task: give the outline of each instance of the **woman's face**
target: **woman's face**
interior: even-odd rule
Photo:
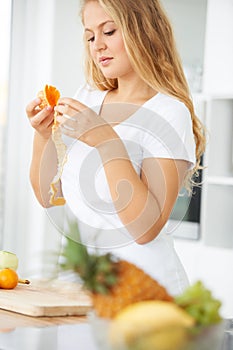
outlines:
[[[121,31],[117,26],[111,17],[109,17],[97,1],[90,1],[85,6],[83,14],[83,18],[85,30],[85,37],[88,42],[91,56],[95,63],[100,69],[105,77],[111,79],[120,78],[132,72],[133,70],[127,54],[125,48]]]

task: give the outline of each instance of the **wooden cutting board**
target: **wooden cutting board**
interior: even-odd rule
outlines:
[[[34,281],[27,285],[19,285],[14,289],[10,290],[0,289],[0,309],[17,312],[26,315],[38,317],[39,316],[66,316],[85,315],[91,308],[91,298],[83,291],[78,283],[70,283],[62,281],[44,282],[46,281]]]

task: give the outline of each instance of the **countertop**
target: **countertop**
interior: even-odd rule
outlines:
[[[94,341],[92,330],[87,317],[83,316],[48,317],[31,317],[3,310],[0,310],[0,350],[42,350],[46,349],[53,350],[97,350],[97,347]],[[211,350],[233,350],[233,320],[225,320],[225,328],[223,344],[219,349],[215,349],[211,348]]]
[[[43,350],[47,349],[52,350],[97,350],[93,338],[90,326],[85,316],[44,317],[31,317],[8,311],[0,310],[0,350]]]

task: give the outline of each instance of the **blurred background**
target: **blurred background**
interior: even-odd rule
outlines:
[[[14,252],[18,255],[20,263],[19,270],[22,276],[48,276],[58,257],[54,252],[59,252],[63,239],[58,227],[58,218],[62,218],[62,209],[43,210],[36,201],[29,182],[29,170],[32,148],[33,133],[26,116],[25,107],[46,84],[54,85],[60,90],[63,96],[73,96],[78,88],[84,81],[82,31],[79,15],[79,0],[0,0],[0,39],[1,45],[0,68],[0,249]],[[161,0],[172,22],[185,73],[191,89],[197,113],[208,129],[208,145],[203,159],[204,169],[202,173],[203,187],[195,190],[195,194],[191,202],[185,193],[178,200],[166,230],[175,237],[175,245],[191,282],[201,279],[223,303],[222,312],[225,317],[233,316],[233,188],[233,44],[233,0]]]

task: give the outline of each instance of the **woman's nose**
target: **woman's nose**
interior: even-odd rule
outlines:
[[[102,50],[106,48],[106,45],[103,38],[101,37],[103,36],[96,36],[95,38],[94,45],[94,49],[97,51]]]

